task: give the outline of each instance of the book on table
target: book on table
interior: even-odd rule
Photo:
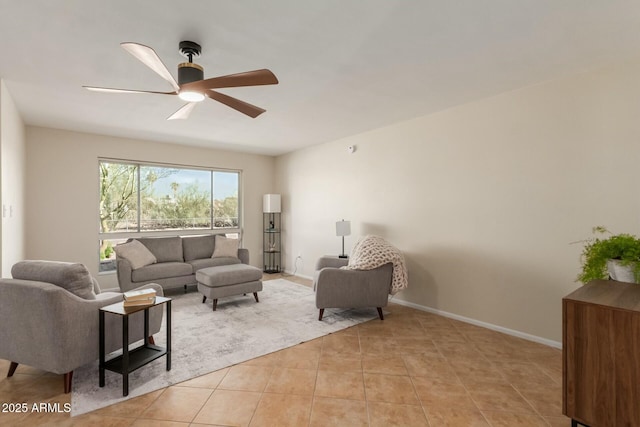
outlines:
[[[155,302],[155,296],[150,297],[142,299],[128,300],[124,300],[123,302],[123,306],[126,307],[137,307],[149,305],[153,305]]]
[[[125,301],[134,301],[143,300],[154,299],[156,295],[156,291],[151,288],[143,289],[132,291],[125,292],[123,295]]]

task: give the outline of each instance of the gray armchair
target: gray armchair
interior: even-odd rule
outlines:
[[[327,256],[319,259],[316,264],[316,271],[314,275],[314,289],[316,293],[316,306],[319,310],[319,320],[322,320],[325,308],[349,308],[376,307],[381,320],[385,320],[381,309],[387,305],[392,277],[393,265],[388,263],[371,270],[348,270],[339,268],[348,264],[348,259]]]
[[[18,275],[15,266],[12,270],[13,277],[31,277],[33,280],[0,278],[0,358],[11,362],[7,377],[11,377],[20,363],[58,374],[64,374],[64,391],[69,394],[74,369],[99,359],[99,324],[98,308],[124,300],[121,293],[109,292],[100,293],[99,287],[83,265],[42,261],[23,261]],[[107,315],[105,325],[106,349],[108,353],[122,348],[121,318]],[[143,339],[143,312],[132,314],[129,325],[130,344]],[[150,309],[149,335],[159,332],[162,319],[162,306]],[[76,295],[78,286],[70,291],[62,287],[61,280],[76,285],[82,283],[84,297]],[[154,288],[158,295],[163,295],[162,287],[148,283],[144,288]],[[87,276],[90,281],[90,290],[86,286]],[[49,274],[53,283],[45,281]]]

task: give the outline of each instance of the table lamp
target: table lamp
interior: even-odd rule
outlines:
[[[344,252],[344,238],[345,236],[349,236],[351,231],[350,228],[350,221],[341,220],[341,221],[336,222],[336,234],[338,237],[342,237],[342,254],[339,255],[339,258],[348,258],[348,257]]]

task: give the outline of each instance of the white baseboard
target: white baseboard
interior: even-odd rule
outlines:
[[[559,349],[562,349],[562,343],[557,341],[551,340],[515,330],[492,324],[452,313],[402,300],[392,298],[390,301],[391,302],[410,307],[418,310],[427,312],[478,326],[513,336]],[[310,280],[314,280],[312,276],[303,275],[295,272],[295,276],[296,276]],[[285,268],[284,273],[291,275],[294,275],[294,271],[286,270]]]
[[[295,275],[295,276],[310,280],[314,280],[312,276],[303,275],[293,271],[284,269],[284,273],[290,275]]]
[[[391,302],[406,306],[423,311],[471,324],[520,338],[542,344],[555,348],[562,349],[562,343],[515,330],[495,325],[459,315],[436,309],[401,300],[391,299],[390,302]]]

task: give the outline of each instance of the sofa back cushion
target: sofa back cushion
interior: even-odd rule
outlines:
[[[17,262],[12,268],[11,273],[14,279],[28,280],[46,282],[59,286],[83,299],[92,300],[97,299],[94,290],[94,285],[92,276],[84,265],[80,263],[75,263],[51,261],[31,261],[30,260]]]
[[[137,238],[137,240],[147,247],[156,258],[158,263],[165,262],[184,262],[182,239],[178,236],[173,237],[143,238]]]
[[[184,259],[187,262],[199,259],[211,258],[214,250],[214,241],[215,235],[205,235],[207,236],[184,237],[182,239]]]

